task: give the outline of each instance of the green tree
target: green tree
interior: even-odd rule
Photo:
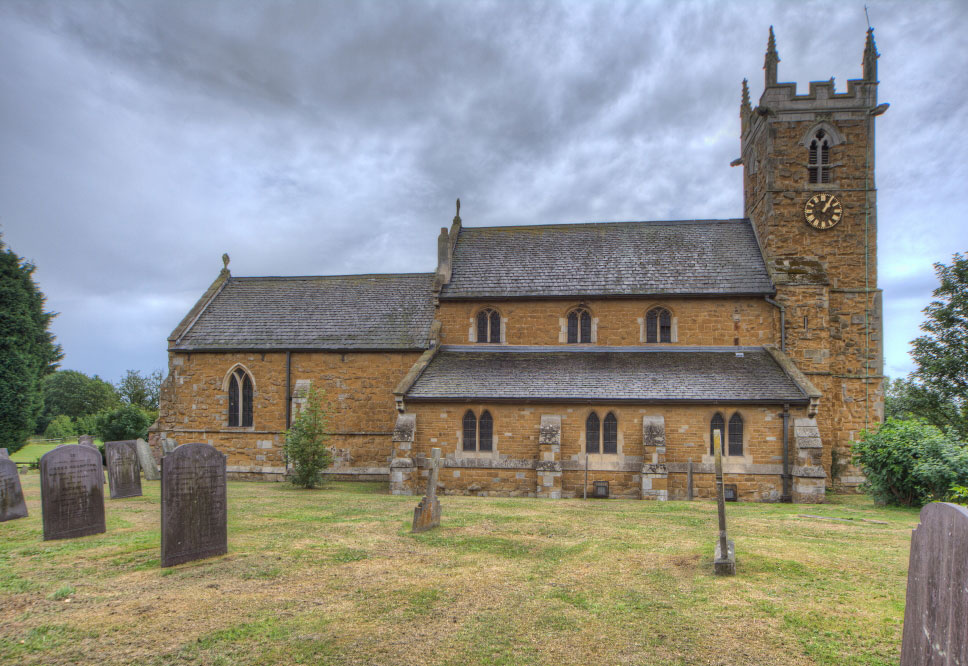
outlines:
[[[887,379],[884,386],[885,396],[885,419],[892,418],[901,420],[920,419],[943,430],[951,428],[963,439],[968,432],[968,418],[960,411],[957,403],[949,397],[944,396],[934,389],[912,378],[899,378],[893,380]]]
[[[148,374],[142,375],[140,371],[128,369],[116,388],[122,403],[136,405],[149,410],[158,410],[160,388],[163,377],[160,369]]]
[[[48,439],[65,439],[75,435],[75,425],[67,415],[59,415],[49,422],[44,432],[44,437]]]
[[[147,439],[148,429],[154,419],[151,415],[135,405],[124,405],[115,409],[102,412],[98,415],[94,434],[104,442],[134,439]]]
[[[288,460],[293,466],[293,472],[290,478],[293,484],[307,488],[313,488],[321,482],[321,472],[332,464],[333,458],[332,453],[327,445],[327,414],[321,403],[321,395],[314,387],[310,387],[306,403],[286,434],[284,449]]]
[[[968,258],[957,252],[951,264],[935,263],[934,268],[940,284],[933,292],[934,299],[924,311],[926,318],[921,327],[924,334],[913,341],[912,356],[918,368],[911,376],[912,381],[932,400],[948,406],[940,412],[934,412],[934,417],[949,412],[947,425],[956,429],[963,438],[968,436]]]
[[[54,336],[48,329],[54,313],[44,311],[45,298],[33,280],[35,266],[19,257],[5,245],[0,235],[0,447],[8,448],[12,452],[21,448],[30,434],[34,433],[42,407],[41,379],[54,370],[63,356],[61,347],[54,343]]]
[[[120,403],[117,393],[112,385],[96,376],[90,377],[81,372],[73,370],[62,370],[54,373],[44,378],[43,386],[44,406],[43,419],[41,424],[44,428],[48,422],[58,415],[65,415],[75,420],[88,415],[94,414],[117,407]]]

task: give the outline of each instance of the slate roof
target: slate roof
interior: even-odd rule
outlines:
[[[369,275],[291,277],[230,277],[199,317],[177,341],[173,349],[186,351],[232,349],[277,350],[294,349],[388,349],[423,349],[428,347],[430,330],[434,315],[433,294],[433,274],[383,274]]]
[[[496,400],[587,402],[595,401],[765,403],[808,403],[805,394],[764,349],[757,347],[666,347],[644,348],[620,347],[490,347],[444,346],[406,393],[406,399],[431,401]]]
[[[452,277],[441,293],[441,298],[570,297],[604,295],[710,295],[771,294],[774,290],[749,219],[664,222],[625,222],[474,228],[460,228],[454,253]]]

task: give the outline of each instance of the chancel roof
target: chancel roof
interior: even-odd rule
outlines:
[[[189,327],[176,340],[172,349],[186,351],[242,349],[265,350],[343,350],[398,350],[427,348],[434,311],[432,290],[434,274],[381,274],[367,275],[293,277],[230,277]]]
[[[738,403],[807,403],[809,398],[765,349],[757,347],[505,347],[479,346],[443,346],[406,393],[406,399],[437,401],[492,400],[574,401],[579,402],[600,401]]]
[[[661,222],[621,222],[479,228],[461,227],[454,250],[452,276],[441,292],[441,299],[667,295],[724,295],[771,294],[774,290],[749,219]]]

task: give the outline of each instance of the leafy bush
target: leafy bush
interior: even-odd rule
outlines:
[[[332,464],[333,458],[332,453],[326,443],[328,436],[326,432],[327,414],[321,404],[321,394],[311,386],[306,404],[286,433],[285,450],[286,455],[293,468],[290,479],[293,484],[307,488],[313,488],[321,481],[321,472]]]
[[[953,484],[968,485],[968,450],[951,435],[921,421],[889,419],[877,432],[862,432],[861,441],[854,444],[855,461],[862,469],[867,479],[864,488],[878,503],[905,506],[919,506],[930,501],[945,500]]]
[[[968,506],[968,487],[959,485],[955,485],[950,489],[947,501]]]
[[[116,409],[102,412],[97,416],[94,434],[104,442],[142,438],[147,439],[148,428],[153,422],[151,415],[146,413],[140,408],[134,405],[125,405]]]
[[[76,434],[74,425],[69,416],[63,415],[58,415],[49,423],[44,433],[45,439],[62,439],[71,437]]]
[[[74,424],[74,430],[76,435],[94,435],[97,430],[97,423],[99,414],[95,413],[93,414],[89,414],[76,418]]]

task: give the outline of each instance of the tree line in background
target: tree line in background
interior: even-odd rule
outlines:
[[[90,433],[105,441],[145,437],[149,426],[157,417],[158,401],[162,375],[159,370],[145,375],[130,369],[115,387],[97,376],[89,377],[81,372],[57,369],[64,355],[49,328],[55,313],[44,311],[45,298],[32,278],[36,266],[9,250],[0,234],[0,447],[13,452],[22,447],[30,435],[41,433],[56,439]]]

